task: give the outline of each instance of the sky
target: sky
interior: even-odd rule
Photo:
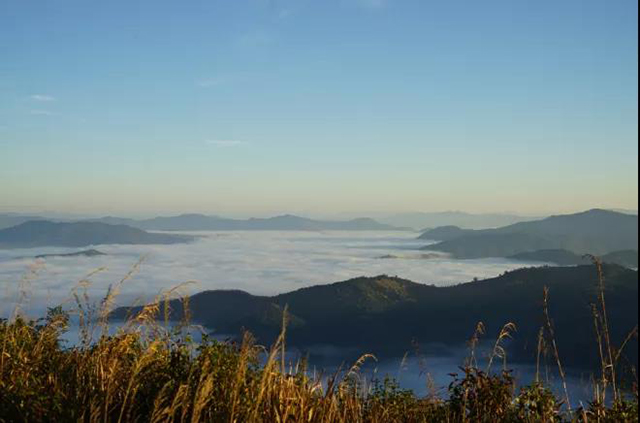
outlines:
[[[638,209],[638,5],[636,0],[435,1],[417,0],[215,0],[169,1],[1,0],[0,5],[0,212],[46,210],[69,213],[143,215],[190,212],[260,216],[286,212],[312,214],[457,210],[533,214],[576,211],[596,207]]]

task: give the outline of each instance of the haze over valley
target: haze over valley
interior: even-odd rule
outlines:
[[[453,224],[418,232],[405,228],[394,228],[367,218],[338,221],[316,220],[287,215],[269,219],[225,219],[191,214],[143,220],[108,218],[55,222],[34,219],[0,230],[0,280],[4,281],[4,316],[14,307],[38,315],[55,303],[70,306],[79,281],[89,274],[91,283],[83,288],[91,298],[99,298],[133,268],[132,276],[117,288],[115,320],[137,314],[141,309],[128,309],[129,304],[148,304],[157,295],[189,281],[179,292],[191,296],[192,318],[217,336],[237,337],[247,328],[264,343],[273,343],[279,330],[285,305],[290,311],[289,346],[311,353],[317,363],[329,363],[360,350],[371,351],[391,362],[411,349],[411,342],[423,342],[424,353],[437,360],[449,360],[462,346],[460,340],[478,320],[486,323],[489,337],[495,336],[506,314],[521,330],[509,349],[513,359],[531,366],[533,357],[525,345],[534,341],[542,289],[551,286],[554,297],[567,313],[558,316],[563,348],[574,352],[591,338],[573,336],[570,327],[588,316],[584,311],[597,275],[587,252],[597,253],[606,265],[609,300],[617,311],[614,318],[616,328],[632,327],[637,308],[637,278],[638,215],[595,209],[575,214],[554,216],[488,229],[463,229]],[[565,360],[570,369],[594,367],[596,357],[571,355]],[[181,320],[181,302],[174,300],[172,320]],[[451,320],[444,328],[438,324],[439,318]],[[324,355],[334,347],[344,353]],[[473,308],[463,305],[472,299]],[[24,291],[30,292],[24,304]]]
[[[638,422],[638,1],[581,0],[492,1],[358,0],[112,0],[104,2],[1,0],[0,5],[0,422],[190,422],[304,423]]]
[[[123,288],[119,302],[124,305],[137,299],[150,301],[161,289],[168,289],[184,281],[194,280],[198,283],[189,287],[189,292],[211,289],[241,289],[257,295],[274,295],[305,286],[324,284],[365,275],[372,276],[384,273],[401,276],[420,282],[442,285],[465,282],[477,277],[495,276],[507,269],[514,269],[525,263],[503,259],[492,259],[468,261],[453,260],[444,256],[427,260],[420,259],[425,242],[417,239],[418,233],[406,231],[395,232],[381,231],[370,232],[264,231],[239,231],[207,232],[172,233],[196,238],[193,242],[165,245],[97,245],[93,247],[105,255],[91,257],[67,257],[51,256],[38,260],[35,256],[79,252],[81,248],[67,247],[45,247],[25,249],[0,249],[0,272],[3,283],[2,292],[10,295],[4,298],[5,312],[9,314],[11,298],[16,299],[18,283],[34,263],[41,267],[36,278],[31,283],[31,294],[39,298],[40,310],[47,299],[59,301],[69,296],[74,283],[93,270],[106,266],[107,270],[94,276],[90,292],[97,298],[104,294],[108,284],[117,282],[141,257],[146,257],[139,272]],[[392,255],[398,259],[380,259],[386,255]]]

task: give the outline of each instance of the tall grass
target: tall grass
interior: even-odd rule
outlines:
[[[638,391],[623,393],[617,384],[620,375],[616,371],[622,350],[638,330],[633,330],[617,351],[608,340],[604,291],[604,278],[600,278],[600,303],[594,306],[595,328],[602,360],[602,371],[596,382],[596,395],[591,403],[577,409],[570,409],[565,387],[565,398],[558,399],[538,376],[532,385],[518,389],[508,366],[503,342],[514,334],[516,328],[512,323],[506,324],[493,346],[488,367],[480,370],[475,350],[484,332],[484,325],[479,323],[470,342],[470,353],[459,374],[453,375],[445,396],[432,394],[423,398],[400,388],[393,380],[371,381],[363,376],[361,368],[365,362],[376,358],[365,354],[351,366],[328,377],[308,371],[305,361],[286,363],[286,312],[282,333],[269,349],[257,345],[248,332],[239,343],[219,342],[206,336],[196,344],[183,329],[190,326],[187,320],[176,328],[154,320],[161,310],[168,317],[169,299],[179,294],[179,288],[165,293],[128,320],[114,335],[110,335],[108,317],[119,288],[132,274],[128,274],[94,307],[82,289],[88,282],[82,281],[75,295],[77,317],[81,324],[81,341],[67,349],[60,338],[68,326],[70,317],[61,307],[50,309],[44,319],[30,320],[19,313],[0,323],[0,421],[5,422],[311,422],[485,422],[638,421]],[[560,373],[564,375],[548,309],[549,295],[544,291],[546,322],[540,333],[538,357],[547,345],[552,345]],[[494,359],[503,359],[502,371],[491,372]],[[609,402],[604,395],[609,391],[614,395]]]

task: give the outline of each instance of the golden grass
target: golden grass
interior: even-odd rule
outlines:
[[[168,317],[169,299],[179,295],[182,286],[161,295],[134,316],[113,336],[108,335],[108,316],[121,285],[130,277],[130,273],[111,289],[97,308],[90,305],[86,293],[80,291],[88,285],[88,277],[82,281],[75,292],[77,318],[81,325],[81,341],[68,349],[61,346],[60,337],[69,324],[69,315],[60,308],[50,309],[46,318],[34,322],[18,314],[8,320],[0,321],[0,421],[49,422],[294,422],[380,422],[477,422],[638,421],[637,392],[626,398],[615,383],[616,366],[626,342],[616,354],[607,337],[603,291],[600,304],[594,307],[595,324],[603,366],[592,405],[571,411],[565,383],[565,399],[557,399],[538,377],[533,385],[517,390],[514,380],[507,368],[506,352],[502,345],[517,330],[512,323],[506,324],[494,344],[487,369],[480,370],[476,357],[476,349],[485,330],[482,323],[478,324],[469,344],[470,352],[461,374],[454,376],[445,396],[430,395],[422,398],[399,388],[393,380],[369,381],[361,373],[362,364],[376,358],[366,353],[345,371],[339,371],[327,378],[308,371],[305,362],[287,363],[285,359],[286,313],[282,333],[269,350],[256,344],[248,332],[238,344],[218,342],[205,337],[197,344],[180,330],[190,326],[187,320],[176,329],[155,321],[160,310]],[[549,294],[545,291],[545,312],[547,320],[539,335],[539,357],[547,344],[551,346],[564,382],[565,376],[548,311]],[[503,370],[496,373],[491,372],[494,359],[503,359]],[[605,394],[609,390],[615,396],[606,407]],[[627,339],[638,335],[636,327]]]

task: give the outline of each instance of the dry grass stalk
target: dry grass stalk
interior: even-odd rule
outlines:
[[[544,287],[544,295],[543,306],[546,326],[550,339],[552,348],[560,376],[565,397],[567,408],[571,411],[572,408],[567,385],[566,374],[560,358],[559,350],[558,349],[554,329],[549,310],[549,291],[548,287]]]
[[[196,345],[168,326],[172,316],[168,300],[180,295],[183,284],[158,296],[112,336],[103,335],[94,341],[88,334],[86,341],[67,349],[59,347],[58,338],[67,323],[63,314],[49,316],[45,325],[38,326],[19,317],[12,321],[0,321],[0,337],[3,345],[0,360],[0,416],[9,421],[62,421],[115,422],[119,421],[184,422],[214,421],[229,422],[375,422],[394,423],[398,422],[535,421],[626,421],[634,407],[621,412],[603,407],[559,415],[555,408],[555,397],[548,399],[540,389],[540,359],[546,348],[545,329],[563,379],[567,408],[569,400],[549,310],[549,292],[545,289],[544,304],[546,325],[538,336],[538,368],[535,387],[519,395],[513,391],[513,379],[505,371],[501,376],[488,374],[496,357],[506,359],[504,342],[514,335],[516,325],[506,324],[494,344],[486,374],[477,368],[476,350],[485,331],[484,324],[479,323],[469,343],[470,353],[463,378],[454,380],[446,396],[421,398],[389,386],[369,386],[361,371],[365,361],[376,358],[366,353],[344,373],[339,369],[326,380],[320,375],[308,376],[305,362],[287,365],[285,358],[286,310],[283,314],[281,333],[268,351],[266,361],[260,365],[258,358],[262,350],[247,332],[238,346],[205,340]],[[75,292],[76,303],[89,335],[94,321],[105,323],[121,284],[107,294],[99,309],[92,306],[87,295],[88,277]],[[615,367],[622,358],[622,351],[639,332],[636,326],[627,336],[621,347],[611,357],[606,353],[604,332],[601,332],[602,356]],[[175,327],[191,329],[188,303],[184,300],[182,321]],[[602,318],[597,314],[597,328],[601,328]],[[602,395],[596,383],[596,398]],[[164,326],[157,322],[164,317]]]
[[[503,370],[507,370],[507,354],[505,349],[501,345],[503,341],[513,338],[512,333],[516,332],[517,328],[514,323],[510,322],[505,325],[501,330],[493,347],[492,352],[490,356],[487,368],[487,373],[490,373],[494,359],[497,358],[502,358],[503,362]]]

